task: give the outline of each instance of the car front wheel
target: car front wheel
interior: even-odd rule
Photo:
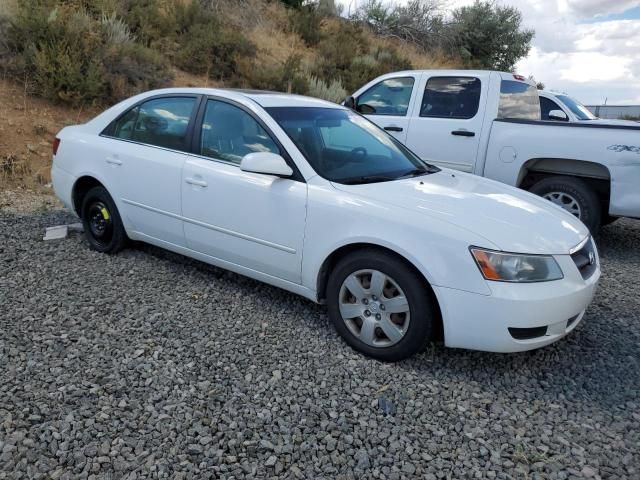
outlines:
[[[327,287],[327,298],[329,315],[337,330],[350,346],[359,351],[383,361],[397,361],[408,357],[421,350],[432,337],[436,323],[434,302],[423,278],[401,260],[389,254],[375,250],[364,250],[345,257],[339,262],[331,273]]]

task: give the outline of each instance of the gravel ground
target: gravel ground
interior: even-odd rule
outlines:
[[[0,214],[0,478],[327,478],[640,478],[640,287],[640,222],[621,221],[607,228],[599,241],[604,273],[599,292],[583,323],[569,337],[547,348],[522,354],[500,355],[432,347],[416,357],[398,364],[382,364],[355,353],[341,341],[327,320],[324,308],[288,293],[149,246],[138,246],[113,257],[90,252],[79,234],[55,243],[42,243],[43,227],[73,221],[64,211],[24,216]]]

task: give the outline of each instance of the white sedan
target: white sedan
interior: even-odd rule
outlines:
[[[148,92],[121,102],[85,124],[63,128],[54,142],[53,184],[58,197],[82,218],[90,247],[111,254],[123,248],[129,239],[147,242],[259,280],[325,304],[336,329],[353,348],[379,359],[393,361],[412,355],[432,339],[442,338],[447,346],[501,352],[522,351],[548,345],[577,327],[594,293],[600,273],[596,247],[586,227],[569,213],[532,194],[483,178],[439,168],[423,162],[390,135],[356,113],[341,106],[311,98],[267,92],[180,88]]]

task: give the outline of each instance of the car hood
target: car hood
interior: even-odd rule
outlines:
[[[520,189],[470,174],[444,169],[438,173],[394,181],[355,185],[334,184],[334,188],[380,202],[416,212],[416,222],[425,221],[424,215],[438,218],[481,236],[504,251],[537,254],[566,254],[588,236],[588,229],[572,215],[548,201]]]

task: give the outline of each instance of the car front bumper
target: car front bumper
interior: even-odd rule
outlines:
[[[565,277],[558,281],[535,283],[511,283],[489,282],[492,294],[484,295],[443,287],[433,287],[441,308],[444,326],[445,346],[496,352],[517,352],[543,347],[558,340],[570,332],[582,321],[587,307],[593,298],[600,275],[599,263],[587,279],[583,279],[570,255],[555,256],[563,271]]]

